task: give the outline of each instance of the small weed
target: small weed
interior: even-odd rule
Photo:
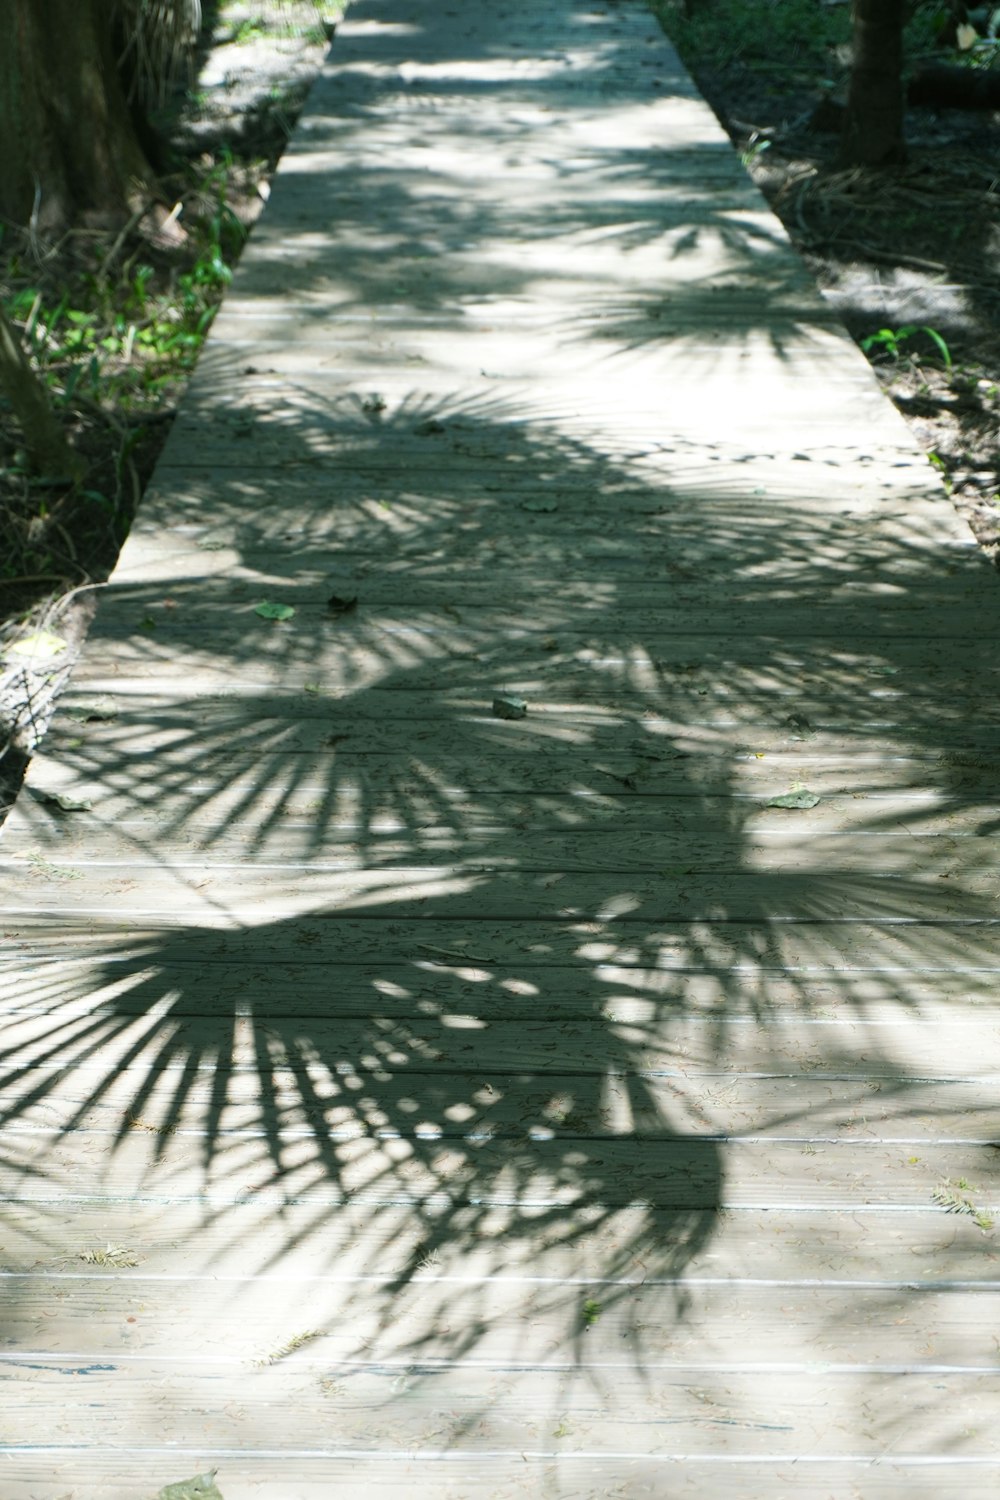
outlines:
[[[952,358],[947,344],[944,339],[936,330],[925,325],[906,325],[895,330],[883,328],[861,340],[860,347],[866,353],[876,350],[886,353],[897,364],[903,356],[902,346],[918,334],[924,334],[935,346],[945,369],[950,371],[952,367]],[[915,363],[918,357],[911,353],[910,357]]]
[[[933,1201],[950,1213],[958,1213],[970,1216],[980,1229],[987,1231],[993,1228],[994,1221],[991,1215],[977,1206],[971,1197],[972,1193],[978,1191],[967,1179],[962,1177],[953,1180],[945,1178],[932,1193]]]
[[[772,143],[769,139],[761,137],[758,132],[754,131],[749,138],[746,148],[741,152],[740,159],[743,166],[749,169],[758,158],[765,152],[770,149]]]
[[[325,1330],[317,1329],[311,1329],[303,1331],[292,1336],[283,1344],[268,1353],[253,1359],[252,1363],[255,1368],[263,1368],[278,1363],[309,1343],[325,1335]]]
[[[42,879],[52,882],[64,882],[81,878],[83,872],[52,863],[39,855],[30,855],[26,861],[31,873]]]
[[[929,462],[941,476],[946,493],[950,495],[952,492],[952,481],[945,462],[936,452],[929,451],[927,457]]]
[[[586,1328],[593,1327],[598,1321],[603,1311],[602,1305],[594,1299],[589,1298],[584,1301],[581,1312],[582,1321]]]
[[[127,1117],[128,1127],[132,1130],[154,1134],[171,1135],[176,1132],[177,1125],[162,1126],[154,1124],[134,1115],[129,1113]]]
[[[124,1246],[109,1243],[103,1248],[96,1248],[80,1252],[79,1259],[87,1264],[107,1268],[119,1269],[137,1267],[140,1263],[140,1259],[136,1252]]]
[[[230,44],[245,44],[266,38],[268,29],[266,23],[262,18],[254,17],[248,17],[239,22],[234,28],[227,39]]]

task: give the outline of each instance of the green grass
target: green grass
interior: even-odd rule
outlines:
[[[861,340],[860,347],[866,353],[882,351],[895,362],[899,362],[907,353],[914,362],[918,361],[919,357],[911,347],[904,351],[902,346],[912,340],[915,335],[923,335],[931,342],[945,370],[952,370],[952,359],[947,343],[938,331],[925,325],[906,325],[897,329],[883,328]]]
[[[790,68],[797,72],[814,74],[818,81],[826,78],[833,50],[850,40],[850,20],[847,6],[823,6],[815,0],[707,0],[694,0],[687,10],[676,0],[651,0],[652,7],[666,30],[686,58],[701,65],[724,69],[739,64],[764,72]]]
[[[655,14],[689,66],[725,70],[744,68],[772,79],[777,85],[796,77],[809,79],[819,88],[831,88],[844,73],[851,34],[850,6],[824,4],[819,0],[686,0],[648,0]],[[932,56],[943,57],[937,38],[948,12],[940,0],[918,0],[910,5],[905,34],[905,53],[909,67]],[[946,54],[950,59],[972,66],[989,65],[998,47],[985,38],[973,52]]]

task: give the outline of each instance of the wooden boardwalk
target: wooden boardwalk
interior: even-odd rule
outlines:
[[[826,308],[649,14],[634,0],[358,0],[341,29],[215,330],[55,725],[0,842],[3,1031],[1,1500],[136,1500],[211,1468],[224,1500],[431,1497],[996,1497],[1000,1483],[1000,1228],[998,952],[997,585],[857,351]]]

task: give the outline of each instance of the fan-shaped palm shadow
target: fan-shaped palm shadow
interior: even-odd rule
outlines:
[[[726,442],[578,394],[571,366],[585,344],[600,367],[642,382],[650,312],[621,301],[600,333],[588,333],[571,262],[545,329],[559,331],[565,380],[545,411],[519,385],[531,360],[531,327],[518,327],[489,375],[468,340],[477,292],[457,237],[474,239],[479,260],[512,235],[512,209],[476,207],[459,188],[424,195],[405,157],[358,200],[353,254],[349,163],[329,183],[344,253],[274,228],[275,249],[241,272],[234,314],[200,376],[17,822],[20,853],[5,910],[19,999],[1,1038],[13,1168],[57,1218],[88,1150],[96,1192],[148,1209],[159,1242],[202,1245],[200,1264],[277,1273],[302,1250],[324,1274],[311,1315],[331,1366],[427,1372],[462,1355],[541,1361],[600,1382],[589,1302],[642,1379],[685,1312],[686,1272],[703,1257],[725,1208],[746,1209],[789,1193],[799,1206],[858,1200],[857,1123],[873,1100],[899,1134],[926,1127],[946,999],[988,998],[996,915],[987,839],[997,817],[986,750],[995,720],[995,651],[967,622],[986,597],[975,560],[931,546],[921,475],[898,469],[870,494],[864,444],[815,444],[797,467],[733,428]],[[590,257],[603,229],[623,225],[615,254],[661,253],[678,231],[653,213],[657,174],[624,162],[604,221],[591,217],[615,164],[599,168],[576,219],[543,198],[519,232]],[[391,260],[435,251],[431,270],[402,269],[406,307],[426,299],[452,385],[408,366],[405,327],[353,375],[350,321],[388,297]],[[250,316],[253,365],[235,333],[240,312],[291,261],[305,343],[270,338],[267,307]],[[557,271],[537,254],[490,270],[496,305],[536,296]],[[518,121],[490,148],[464,89],[427,103],[459,110],[473,134],[467,161],[517,148]],[[345,118],[345,140],[394,102],[374,69]],[[287,371],[310,345],[310,298],[328,348],[336,378]],[[713,227],[732,266],[759,262],[762,230]],[[702,326],[707,294],[680,279],[665,304]],[[989,1184],[996,1175],[985,1146],[969,1141],[961,1164]],[[972,1040],[961,1108],[983,1108]],[[735,347],[771,326],[761,306],[732,331]],[[819,799],[814,809],[768,805],[801,782]],[[868,1202],[877,1201],[888,1171],[874,1140]],[[405,227],[378,257],[378,222]],[[954,639],[924,628],[937,615],[956,622]],[[257,613],[265,600],[295,610],[283,621]],[[248,1354],[265,1335],[247,1327],[234,1340]]]
[[[982,805],[982,830],[993,817],[961,691],[986,665],[974,642],[957,669],[909,627],[926,603],[967,587],[902,535],[886,559],[850,515],[818,536],[808,506],[748,528],[740,496],[709,478],[680,495],[582,443],[474,405],[428,408],[415,392],[396,414],[318,405],[275,424],[281,449],[345,439],[352,476],[334,505],[300,490],[292,524],[247,502],[269,482],[237,472],[165,549],[136,538],[132,567],[101,614],[50,754],[50,775],[91,809],[76,815],[30,800],[32,905],[73,918],[72,873],[92,863],[77,959],[53,951],[26,982],[2,1052],[13,1120],[44,1132],[25,1169],[63,1183],[60,1143],[93,1134],[103,1187],[153,1205],[192,1202],[224,1261],[251,1204],[268,1220],[253,1264],[269,1272],[340,1225],[328,1267],[376,1242],[378,1287],[336,1288],[329,1360],[346,1371],[376,1357],[418,1372],[479,1350],[538,1360],[537,1326],[573,1365],[590,1348],[580,1306],[588,1294],[613,1316],[639,1373],[684,1305],[685,1266],[705,1252],[723,1202],[747,1191],[725,1177],[739,1134],[829,1140],[820,1191],[835,1193],[845,1174],[842,1135],[876,1095],[900,1125],[927,1119],[934,1033],[907,1055],[897,1019],[924,1014],[923,971],[993,967],[988,840],[939,836],[956,811]],[[541,1284],[510,1333],[515,1294],[502,1280],[531,1266],[541,1247],[562,1257],[558,1285]],[[431,476],[362,471],[382,446],[438,449]],[[765,805],[802,775],[822,798],[803,848],[794,811]],[[448,469],[441,452],[515,456],[504,482]],[[528,716],[505,722],[490,711],[493,693],[526,695]],[[641,562],[639,534],[669,545],[669,569]],[[295,606],[285,624],[254,614],[261,593]],[[801,1028],[830,1009],[858,1032]],[[460,1286],[439,1271],[471,1259],[483,1272]],[[665,1285],[654,1322],[635,1283]],[[180,706],[173,683],[181,660],[194,698]],[[717,1105],[720,1086],[740,1092],[740,1111]],[[554,510],[528,503],[555,490]],[[797,1080],[791,1108],[780,1079]]]

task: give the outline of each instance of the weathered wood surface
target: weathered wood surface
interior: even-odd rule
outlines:
[[[57,718],[0,843],[0,1264],[3,1500],[134,1500],[213,1467],[224,1498],[458,1497],[994,1497],[997,1491],[1000,977],[996,582],[643,6],[630,0],[356,0],[287,154]],[[524,718],[495,717],[496,695],[524,697]],[[266,600],[296,611],[277,624],[254,612]],[[768,805],[805,787],[813,805]]]

